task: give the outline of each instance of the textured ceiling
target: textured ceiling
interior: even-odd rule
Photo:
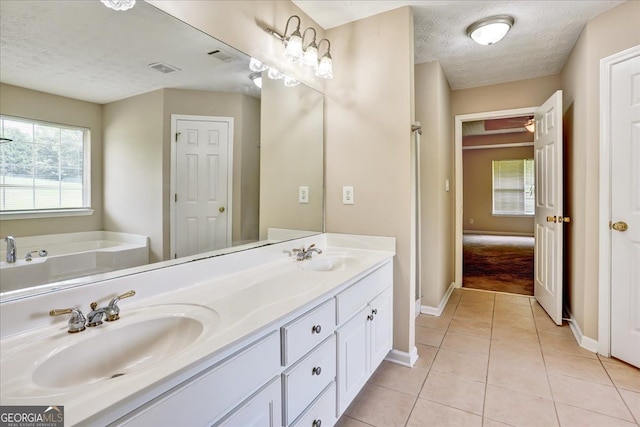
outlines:
[[[132,10],[124,12],[110,10],[97,0],[84,1],[2,0],[0,4],[0,82],[101,104],[162,88],[173,88],[246,93],[258,97],[260,92],[249,79],[249,57],[140,0]],[[148,64],[164,62],[181,70],[166,74],[150,69]],[[233,56],[231,60],[227,62],[208,55],[215,48]]]
[[[331,28],[405,5],[412,6],[414,17],[415,64],[439,60],[453,89],[463,89],[556,74],[560,72],[587,21],[623,2],[598,0],[559,1],[555,0],[541,1],[516,0],[508,1],[403,1],[353,1],[331,0],[327,1],[295,0],[293,2],[325,29]],[[480,46],[466,36],[466,28],[478,19],[501,14],[513,15],[515,21],[514,26],[503,40],[493,46]]]

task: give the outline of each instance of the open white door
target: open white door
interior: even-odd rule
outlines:
[[[563,151],[562,128],[562,91],[557,91],[540,107],[536,110],[534,117],[535,123],[534,150],[535,154],[536,184],[534,271],[534,296],[557,325],[562,324],[563,270],[563,224],[568,218],[563,217]]]
[[[231,222],[230,204],[231,196],[230,183],[233,118],[193,116],[172,116],[175,120],[175,196],[174,257],[183,257],[230,246],[231,234],[230,230]]]

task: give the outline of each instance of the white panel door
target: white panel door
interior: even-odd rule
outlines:
[[[229,213],[228,192],[229,172],[228,168],[231,123],[229,119],[215,119],[209,120],[177,119],[176,124],[176,154],[175,237],[175,257],[181,257],[230,246],[230,236],[228,230]]]
[[[563,230],[563,172],[562,107],[562,91],[557,91],[534,113],[535,129],[534,144],[536,176],[535,236],[534,263],[534,296],[557,325],[562,324]]]
[[[613,65],[611,73],[611,127],[611,218],[612,222],[611,249],[611,355],[640,368],[640,54],[631,58]]]

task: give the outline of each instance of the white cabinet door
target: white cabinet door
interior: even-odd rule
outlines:
[[[384,359],[392,348],[392,340],[393,332],[392,327],[393,311],[392,303],[393,293],[393,288],[389,288],[373,300],[370,304],[371,314],[373,318],[370,323],[371,333],[371,354],[370,365],[372,371],[376,369]]]
[[[216,427],[279,427],[282,425],[281,384],[280,377],[277,377],[252,397],[243,404],[229,416],[219,423],[215,424]]]
[[[343,413],[367,381],[370,369],[369,364],[369,336],[368,331],[369,325],[370,307],[366,306],[354,317],[336,331],[337,341],[338,387],[338,416]]]

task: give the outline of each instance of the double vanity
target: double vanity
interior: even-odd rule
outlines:
[[[333,426],[392,347],[393,297],[393,260],[396,241],[392,238],[323,234],[122,277],[3,303],[0,307],[2,339],[0,343],[0,405],[64,405],[65,425],[190,426]],[[75,333],[68,333],[70,315],[50,317],[49,310],[73,307],[88,314],[92,300],[101,306],[132,289],[136,295],[117,301],[120,319],[101,323]],[[314,245],[310,252],[301,254],[297,249]]]

